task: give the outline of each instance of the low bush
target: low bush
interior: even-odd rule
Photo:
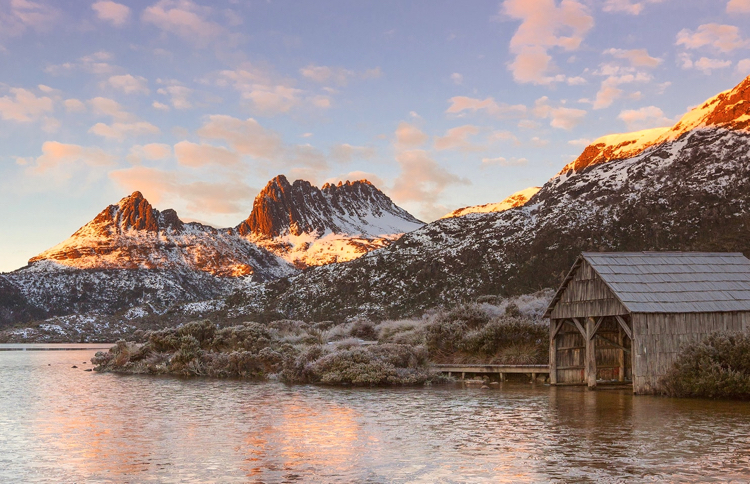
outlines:
[[[750,335],[742,333],[736,334],[715,333],[700,342],[691,344],[683,348],[673,366],[660,382],[663,393],[670,396],[685,397],[728,398],[750,400]]]

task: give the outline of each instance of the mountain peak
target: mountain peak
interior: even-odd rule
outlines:
[[[335,185],[327,182],[321,189],[304,180],[295,180],[291,185],[284,175],[278,175],[270,181],[256,197],[251,214],[237,229],[242,236],[253,235],[257,237],[273,238],[286,234],[296,235],[317,233],[318,237],[328,233],[370,235],[374,232],[388,234],[405,232],[402,221],[407,223],[409,231],[422,223],[396,205],[381,191],[366,180],[340,182]],[[389,218],[388,224],[378,224],[384,217]]]
[[[466,207],[458,209],[442,217],[443,219],[448,218],[458,217],[472,213],[502,212],[507,210],[525,205],[536,193],[540,191],[541,187],[530,187],[517,192],[511,195],[499,203],[493,203]]]
[[[684,134],[695,129],[711,127],[738,131],[750,129],[750,75],[732,89],[718,94],[687,112],[674,126],[649,129],[635,132],[603,136],[587,146],[578,158],[564,167],[558,175],[579,171],[590,166],[616,160],[634,157],[651,147],[680,138]]]

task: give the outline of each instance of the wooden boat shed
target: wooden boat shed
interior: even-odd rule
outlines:
[[[578,258],[551,302],[545,314],[550,320],[550,383],[555,384],[587,384],[590,388],[605,382],[632,382],[634,392],[640,394],[658,392],[660,378],[668,371],[682,347],[716,331],[737,332],[750,330],[750,261],[740,253],[650,252],[618,253],[584,252]]]

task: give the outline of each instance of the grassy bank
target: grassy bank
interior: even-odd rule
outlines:
[[[709,336],[701,342],[686,346],[667,375],[660,382],[665,395],[680,397],[700,397],[750,400],[750,334],[724,334],[718,333]]]
[[[432,363],[487,363],[524,364],[547,363],[547,326],[522,313],[516,305],[505,305],[500,313],[497,306],[485,304],[466,304],[447,310],[430,312],[417,319],[384,321],[377,324],[363,318],[341,324],[280,320],[265,324],[251,322],[225,327],[208,320],[191,322],[177,327],[145,333],[140,341],[120,341],[107,352],[99,352],[92,360],[97,370],[130,373],[260,379],[272,378],[291,383],[311,383],[362,386],[401,385],[419,385],[444,381],[443,377],[431,369]]]

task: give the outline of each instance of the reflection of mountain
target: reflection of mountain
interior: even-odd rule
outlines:
[[[497,213],[477,213],[439,220],[407,234],[389,246],[348,263],[319,267],[291,280],[291,284],[269,293],[248,292],[247,300],[265,301],[264,310],[274,308],[289,316],[334,320],[365,312],[383,317],[398,317],[440,305],[488,294],[515,294],[558,285],[580,251],[613,250],[677,250],[740,251],[750,254],[750,77],[736,87],[709,100],[685,115],[673,128],[602,138],[586,149],[577,160],[547,182],[533,198],[531,204]]]

